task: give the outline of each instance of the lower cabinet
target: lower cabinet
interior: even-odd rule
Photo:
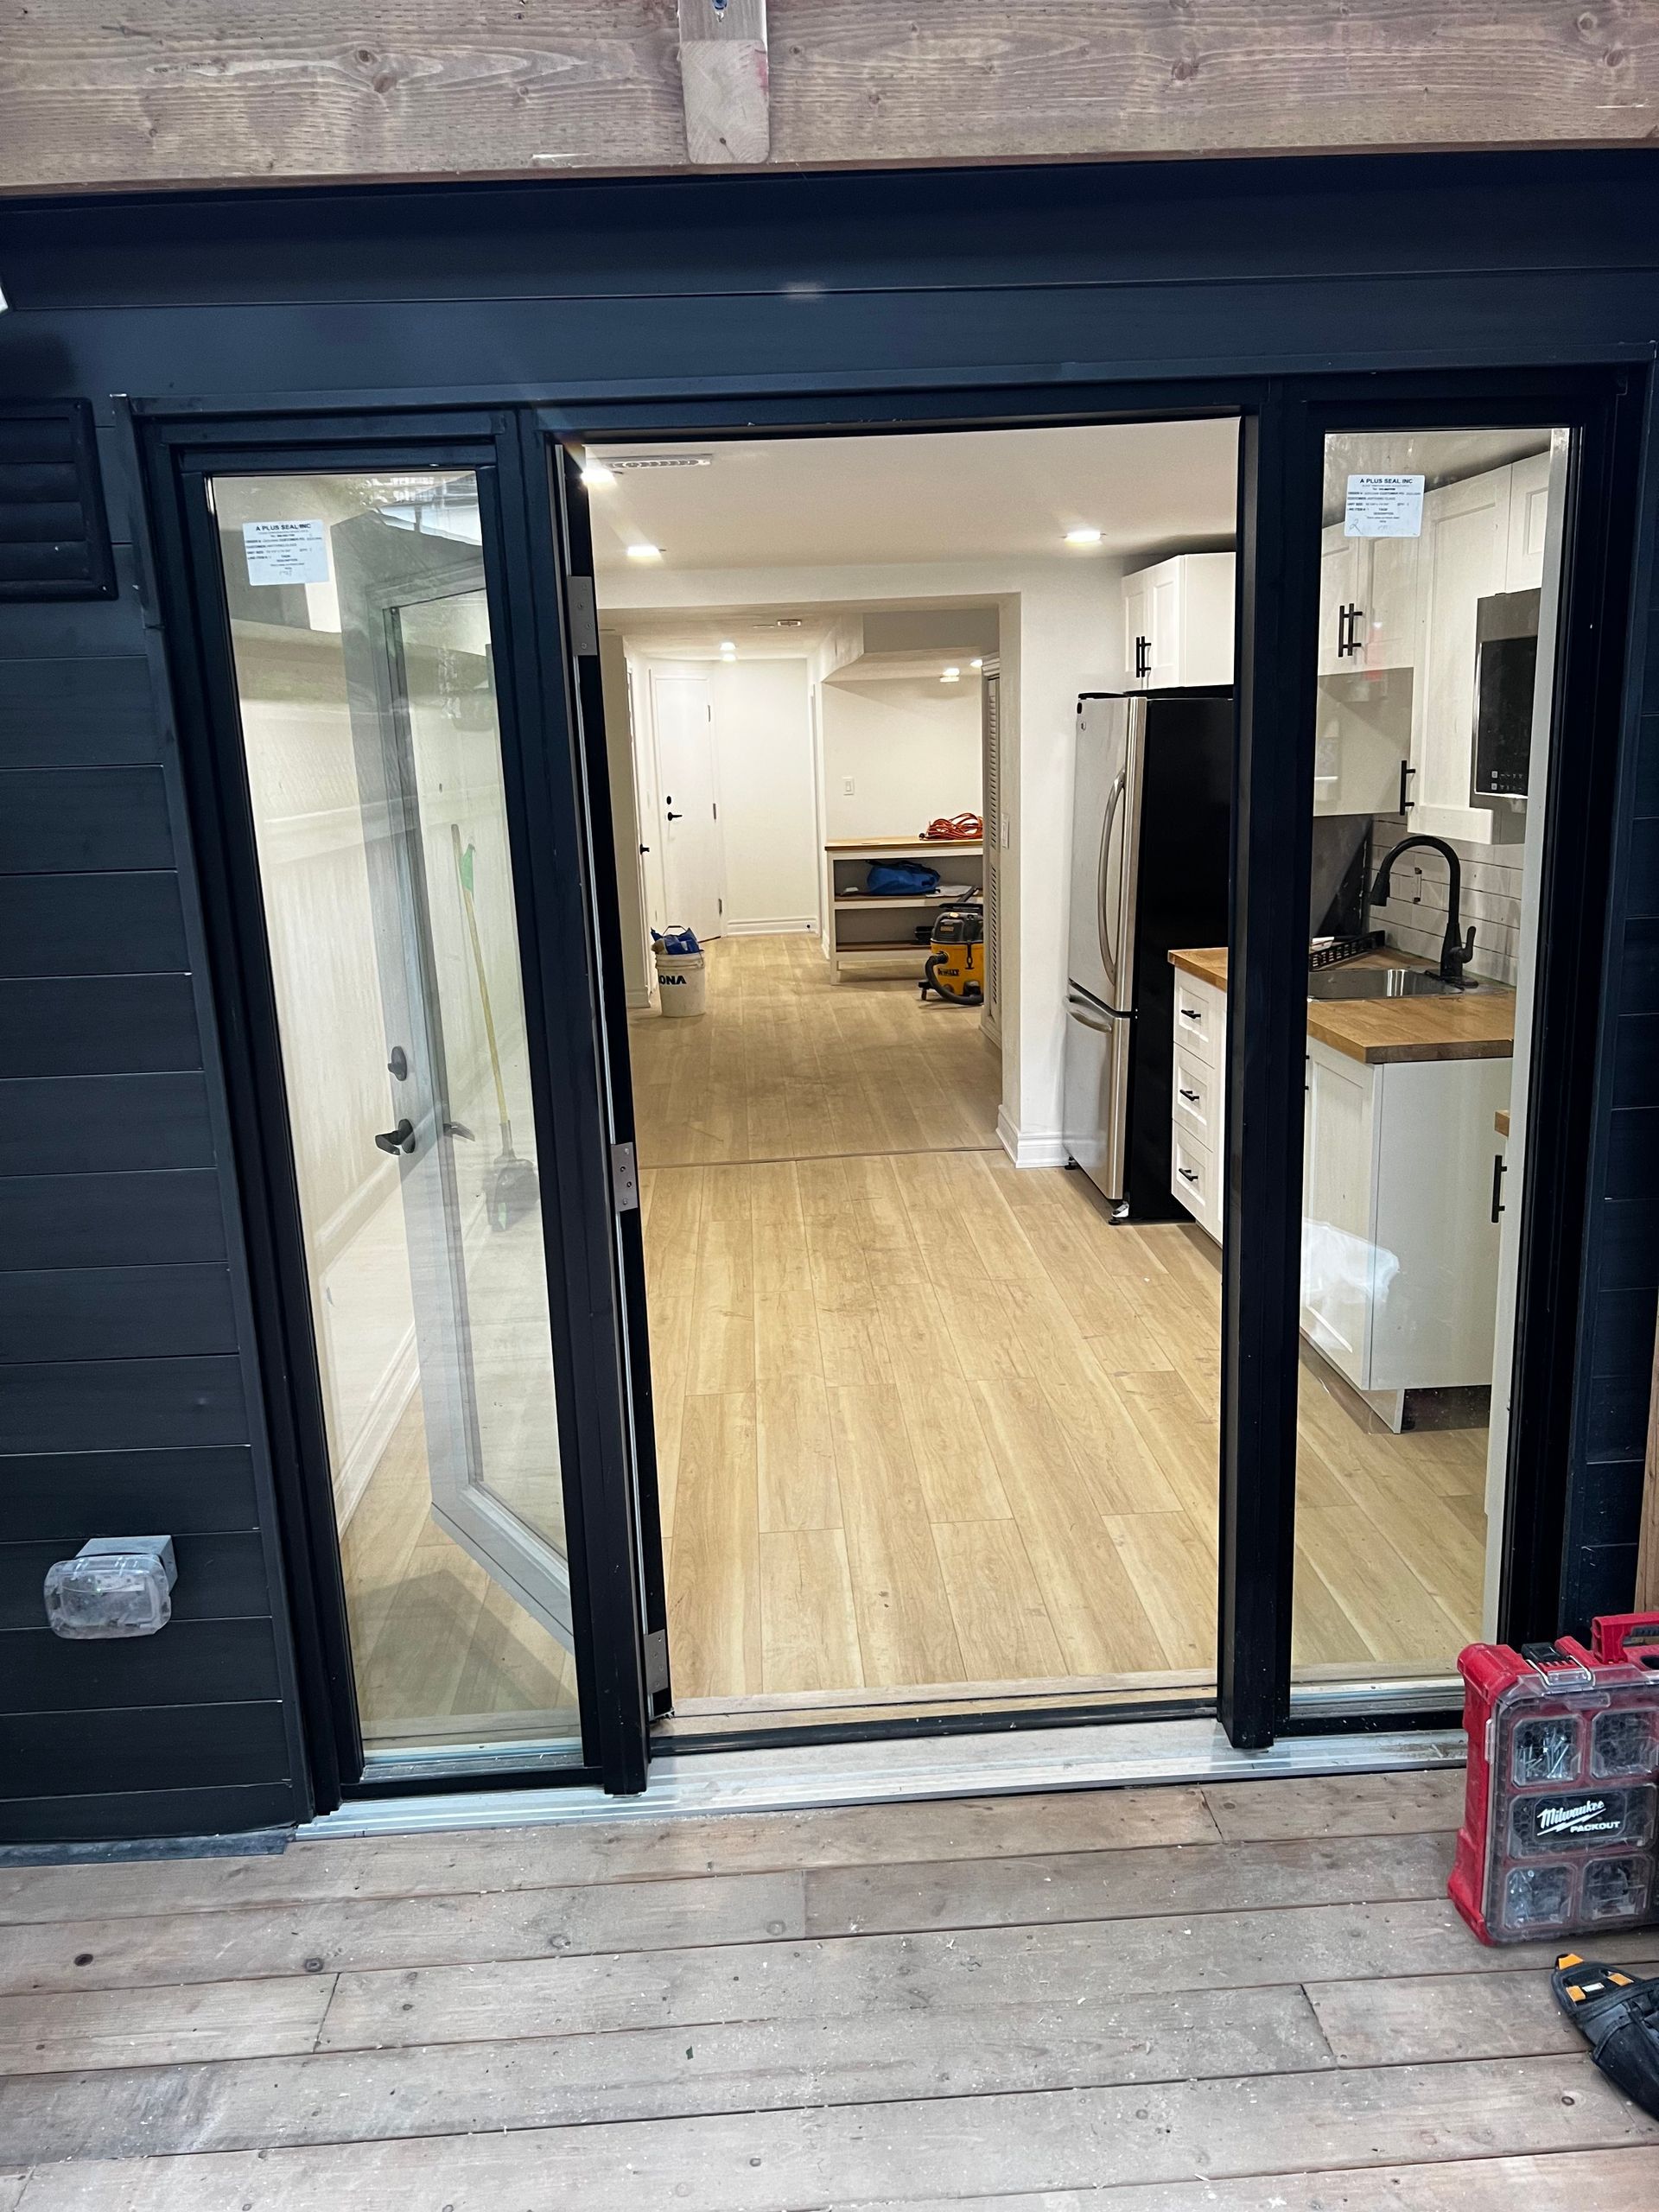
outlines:
[[[1492,1376],[1499,1232],[1490,1217],[1493,1115],[1507,1103],[1511,1063],[1506,1058],[1364,1064],[1310,1039],[1306,1061],[1301,1325],[1311,1344],[1357,1389],[1371,1392],[1489,1384]]]
[[[1370,1394],[1488,1384],[1491,1382],[1500,1233],[1491,1219],[1493,1115],[1508,1105],[1511,1064],[1509,1058],[1363,1063],[1311,1039],[1307,1044],[1300,1325],[1306,1339],[1357,1389]],[[1226,1001],[1223,991],[1177,970],[1171,1109],[1173,1193],[1197,1223],[1218,1242],[1222,1236]]]

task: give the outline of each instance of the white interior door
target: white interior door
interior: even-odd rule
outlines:
[[[658,799],[669,926],[690,926],[700,940],[718,937],[722,931],[723,874],[709,684],[705,677],[657,674],[652,678]]]

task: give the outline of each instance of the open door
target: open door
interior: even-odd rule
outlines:
[[[656,1542],[644,1339],[632,1343],[628,1282],[639,1264],[637,1192],[626,1171],[627,1102],[607,1071],[606,1021],[620,958],[595,938],[595,878],[613,879],[607,809],[583,756],[588,631],[574,632],[556,506],[534,477],[540,447],[505,415],[458,438],[440,424],[393,443],[353,423],[287,442],[258,421],[156,438],[162,571],[190,637],[187,766],[227,982],[220,1001],[232,1083],[232,1131],[260,1275],[256,1322],[309,1616],[297,1641],[319,1802],[358,1782],[569,1769],[622,1793],[644,1787],[650,1702],[666,1688],[662,1639],[648,1637]]]
[[[474,493],[463,483],[461,499],[363,513],[335,524],[331,533],[386,1044],[390,1126],[372,1138],[397,1164],[412,1289],[431,1515],[435,1522],[569,1651],[575,1649],[552,1367],[537,1351],[547,1309],[539,1177],[533,1160],[525,1019],[517,957],[512,882],[490,624]]]

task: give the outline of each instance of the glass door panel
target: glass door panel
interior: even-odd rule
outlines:
[[[369,1749],[574,1738],[576,1700],[556,1378],[477,479],[467,470],[385,475],[218,476],[213,482],[313,1309],[362,1726]]]
[[[1461,1646],[1494,1630],[1505,1484],[1532,1008],[1570,436],[1546,423],[1535,428],[1367,431],[1325,438],[1314,775],[1305,1108],[1294,1671],[1302,1684],[1452,1676]]]

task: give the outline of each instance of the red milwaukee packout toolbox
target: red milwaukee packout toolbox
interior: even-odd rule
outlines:
[[[1551,1644],[1470,1646],[1460,1656],[1468,1750],[1465,1809],[1448,1891],[1459,1910],[1484,1942],[1499,1943],[1639,1924],[1659,1911],[1655,1828],[1659,1820],[1659,1614],[1607,1617],[1595,1624],[1592,1649],[1567,1637]]]

